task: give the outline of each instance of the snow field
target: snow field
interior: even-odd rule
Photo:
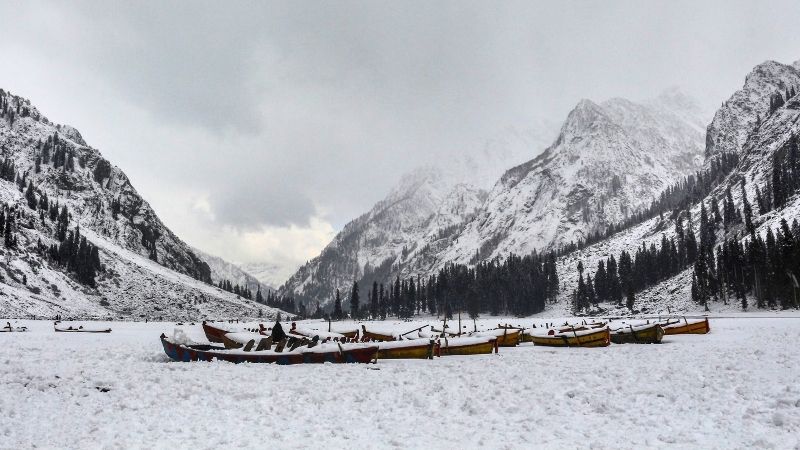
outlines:
[[[522,345],[516,348],[500,348],[500,354],[418,360],[390,360],[368,365],[236,365],[228,363],[180,363],[168,361],[157,338],[161,332],[172,333],[176,326],[170,323],[107,323],[115,331],[106,335],[55,333],[50,322],[17,321],[33,330],[27,333],[0,333],[0,448],[208,448],[212,447],[341,448],[793,448],[800,444],[800,387],[797,376],[800,365],[800,347],[797,343],[800,318],[764,318],[711,319],[712,333],[701,336],[666,336],[662,345],[618,345],[597,349],[562,349]],[[413,329],[416,323],[374,323],[375,329]],[[200,325],[183,327],[195,338],[202,339]],[[520,320],[491,318],[479,322],[479,326]],[[310,322],[303,327],[321,326]]]

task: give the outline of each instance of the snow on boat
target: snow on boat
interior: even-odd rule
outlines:
[[[363,334],[362,332],[363,339],[386,342],[391,341],[397,340],[392,332],[387,332],[383,331],[379,332],[375,331],[368,331],[363,323],[362,326]]]
[[[104,328],[96,326],[87,325],[71,324],[65,324],[57,322],[54,325],[54,330],[57,332],[73,332],[96,333],[109,333],[112,331],[111,328]]]
[[[435,327],[431,326],[431,332],[435,333],[440,336],[446,336],[457,337],[463,335],[457,331],[446,330],[436,329]]]
[[[464,355],[490,354],[497,351],[497,338],[493,337],[471,337],[449,338],[446,337],[439,340],[439,356]]]
[[[610,332],[607,327],[600,329],[587,329],[583,330],[571,329],[567,331],[553,329],[532,334],[532,337],[534,345],[563,347],[604,347],[610,345]]]
[[[360,331],[357,327],[338,327],[334,326],[330,331],[344,335],[347,339],[358,339]]]
[[[500,347],[513,347],[518,345],[520,341],[522,333],[520,329],[516,328],[501,328],[499,329],[482,331],[470,333],[469,337],[493,337],[497,339],[497,345]]]
[[[246,351],[242,349],[228,349],[219,346],[203,344],[181,343],[162,334],[160,338],[165,352],[170,359],[184,362],[221,360],[236,363],[273,363],[282,365],[312,363],[368,363],[374,360],[378,350],[378,346],[363,344],[346,344],[334,343],[322,344],[312,347],[299,347],[291,351],[279,352],[273,350],[251,351]]]
[[[288,333],[311,338],[315,338],[313,337],[318,336],[320,340],[326,340],[326,339],[342,341],[343,342],[347,339],[346,335],[340,333],[323,331],[314,329],[298,328],[294,322]]]
[[[710,332],[710,325],[708,321],[708,318],[688,320],[684,317],[683,320],[669,321],[661,324],[662,327],[666,335],[687,334],[706,334]]]
[[[521,334],[520,335],[520,343],[527,343],[532,342],[532,332],[535,330],[532,328],[526,328],[521,326],[503,325],[498,324],[498,329],[504,329],[519,330]]]
[[[656,322],[651,324],[641,324],[637,325],[629,324],[620,324],[620,326],[614,326],[610,327],[611,341],[616,344],[633,343],[661,343],[664,333],[663,328]]]
[[[216,343],[223,343],[223,338],[225,334],[235,332],[242,332],[246,331],[251,332],[257,332],[265,330],[262,324],[249,327],[244,324],[236,324],[220,322],[213,322],[202,321],[202,327],[207,339],[211,342]]]

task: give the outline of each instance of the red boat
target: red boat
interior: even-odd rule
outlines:
[[[271,350],[246,352],[238,349],[227,349],[223,347],[211,345],[195,345],[179,344],[170,340],[163,333],[160,338],[165,352],[172,360],[185,362],[222,360],[235,363],[275,363],[281,365],[309,363],[368,363],[374,361],[379,347],[362,344],[325,344],[310,348],[303,347],[290,351],[279,353]]]

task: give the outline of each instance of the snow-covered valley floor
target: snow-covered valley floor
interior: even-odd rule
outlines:
[[[278,448],[634,448],[797,448],[800,444],[800,318],[712,319],[712,333],[701,336],[666,336],[662,345],[617,345],[596,349],[560,349],[523,345],[516,348],[501,348],[498,355],[386,361],[368,365],[323,365],[289,366],[169,362],[161,347],[158,334],[174,330],[172,323],[110,323],[114,331],[109,335],[54,333],[51,322],[16,322],[32,329],[26,333],[0,333],[0,448],[200,448],[223,447]],[[191,330],[200,337],[199,326]]]

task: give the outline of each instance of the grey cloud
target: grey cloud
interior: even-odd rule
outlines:
[[[699,95],[709,109],[739,86],[750,67],[769,58],[787,61],[798,59],[796,29],[800,8],[795,1],[765,7],[759,2],[528,2],[417,1],[403,2],[96,2],[7,4],[0,5],[1,50],[16,52],[12,68],[0,72],[3,87],[33,86],[38,97],[31,98],[47,115],[53,109],[83,132],[88,141],[121,165],[157,208],[168,203],[169,187],[207,195],[219,223],[246,229],[265,225],[305,224],[319,212],[338,227],[367,209],[410,168],[481,147],[482,140],[509,126],[520,129],[543,117],[558,123],[581,97],[601,101],[609,97],[650,98],[666,86],[678,84]],[[81,75],[88,80],[82,85],[73,80]]]

